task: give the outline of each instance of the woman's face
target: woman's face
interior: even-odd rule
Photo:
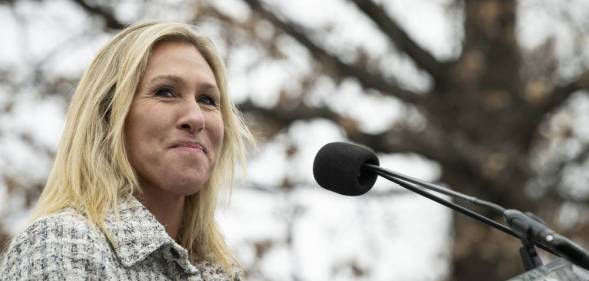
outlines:
[[[139,177],[139,182],[145,191],[153,190],[159,193],[163,192],[172,195],[185,196],[197,193],[208,180],[218,158],[223,140],[223,121],[220,109],[220,95],[213,72],[206,61],[193,45],[183,42],[163,42],[155,46],[149,59],[148,65],[133,101],[125,123],[126,137],[126,146],[131,164]]]

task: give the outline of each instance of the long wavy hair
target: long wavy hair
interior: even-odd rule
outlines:
[[[66,207],[73,207],[84,212],[87,218],[110,237],[104,222],[108,211],[114,210],[118,214],[117,203],[127,196],[142,192],[137,177],[129,161],[125,146],[125,120],[136,92],[147,66],[150,55],[155,45],[164,41],[181,41],[194,45],[212,69],[220,92],[220,100],[224,131],[224,138],[219,159],[208,182],[198,193],[187,197],[178,242],[187,249],[193,262],[206,260],[222,265],[226,271],[232,274],[235,261],[226,244],[214,218],[220,186],[232,186],[234,170],[237,163],[244,163],[245,143],[253,139],[228,95],[223,62],[209,39],[197,32],[192,25],[167,22],[146,22],[136,24],[124,29],[101,49],[83,75],[74,94],[67,114],[64,132],[48,180],[32,214],[32,220],[56,212]]]

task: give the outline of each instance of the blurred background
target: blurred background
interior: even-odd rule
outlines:
[[[29,212],[44,185],[62,131],[66,108],[81,74],[99,48],[125,26],[138,21],[160,19],[192,23],[213,40],[227,62],[231,96],[243,112],[259,143],[250,153],[248,169],[233,191],[231,202],[217,214],[228,241],[246,270],[245,280],[315,281],[337,280],[504,280],[523,272],[518,253],[518,241],[380,179],[372,191],[361,197],[345,197],[320,189],[314,182],[311,169],[315,152],[328,141],[348,141],[364,144],[378,151],[382,166],[419,178],[448,185],[457,190],[511,208],[535,212],[555,230],[589,247],[588,186],[589,126],[589,16],[589,2],[581,0],[307,0],[289,1],[267,0],[168,1],[158,0],[1,0],[0,5],[0,246],[25,227]]]

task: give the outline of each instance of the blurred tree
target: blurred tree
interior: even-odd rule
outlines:
[[[418,41],[384,4],[369,0],[351,0],[346,3],[380,32],[389,47],[384,54],[375,54],[363,47],[337,48],[323,39],[334,32],[330,26],[321,28],[305,26],[305,18],[295,20],[286,15],[285,8],[254,0],[243,0],[248,12],[240,16],[231,15],[211,2],[198,0],[190,21],[197,23],[210,20],[225,30],[224,46],[229,56],[233,47],[245,42],[263,50],[265,56],[259,59],[260,64],[267,60],[280,60],[287,56],[284,43],[295,43],[313,63],[306,72],[293,78],[297,87],[286,85],[279,88],[277,103],[265,105],[248,98],[239,104],[264,138],[269,139],[298,120],[327,119],[340,126],[349,140],[364,144],[381,153],[415,153],[439,163],[441,171],[440,181],[468,194],[511,208],[535,212],[564,234],[582,242],[589,242],[589,219],[584,205],[588,198],[587,194],[571,189],[571,185],[587,182],[584,177],[571,184],[569,173],[576,168],[581,170],[589,155],[589,145],[568,120],[570,106],[585,99],[583,95],[589,86],[589,72],[583,70],[585,57],[579,59],[581,66],[565,75],[560,70],[554,39],[550,39],[532,50],[523,48],[517,33],[518,2],[514,0],[499,0],[447,1],[448,16],[458,16],[457,32],[463,37],[447,44],[457,46],[456,54],[447,58],[435,54]],[[454,240],[452,246],[452,270],[446,280],[503,280],[515,275],[522,270],[517,252],[518,242],[493,229],[456,215],[454,219]],[[309,93],[324,78],[330,79],[337,85],[353,81],[365,89],[366,97],[400,101],[405,105],[407,115],[379,132],[366,132],[355,118],[331,106],[325,98],[318,102]],[[112,1],[71,0],[86,13],[101,20],[98,24],[106,30],[117,31],[131,22],[116,14],[116,4]],[[390,62],[390,56],[397,60],[408,62],[423,82],[416,85],[405,78]],[[577,220],[568,224],[558,220],[561,210],[574,210]],[[256,255],[261,256],[277,242],[264,240],[256,243]],[[45,80],[44,88],[55,88],[73,81]],[[571,22],[569,26],[580,39],[586,36],[586,31]],[[365,273],[363,268],[351,262],[350,270],[360,277]],[[20,181],[5,177],[9,189],[15,190]],[[294,185],[286,179],[280,192],[289,192]],[[577,148],[565,153],[558,149],[572,142]],[[27,188],[32,191],[31,202],[38,193],[38,188]],[[2,1],[2,5],[16,5],[16,1]],[[151,5],[153,1],[144,1],[137,5]],[[296,154],[296,146],[286,152]],[[290,243],[291,237],[286,237],[284,243]],[[269,192],[262,187],[259,192]]]

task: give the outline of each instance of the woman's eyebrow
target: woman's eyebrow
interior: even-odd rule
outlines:
[[[205,82],[207,83],[202,83],[198,88],[199,91],[204,92],[214,93],[218,95],[219,95],[219,90],[217,86],[217,85],[211,83]]]
[[[164,81],[171,81],[177,84],[183,85],[184,83],[184,82],[181,77],[174,75],[166,74],[164,75],[159,75],[153,78],[149,81],[149,84],[153,84],[158,82],[159,81],[163,80]]]
[[[170,81],[181,86],[185,84],[184,80],[180,77],[175,75],[167,74],[162,74],[164,75],[159,75],[149,80],[148,84],[154,84],[160,81]],[[216,84],[211,83],[207,82],[204,82],[198,86],[198,90],[201,91],[213,92],[217,94],[219,94],[219,90]]]

